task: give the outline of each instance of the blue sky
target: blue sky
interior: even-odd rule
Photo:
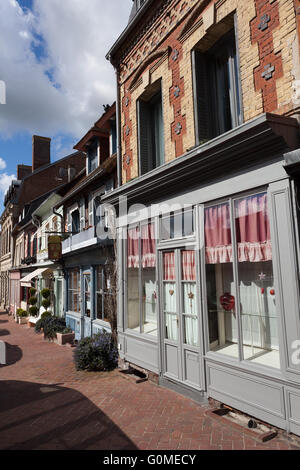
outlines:
[[[0,198],[1,208],[4,194],[11,180],[16,174],[16,166],[20,163],[31,165],[32,155],[32,134],[52,137],[51,152],[52,162],[72,152],[74,145],[103,112],[103,104],[112,103],[115,99],[115,76],[113,68],[105,58],[106,53],[127,24],[133,0],[63,0],[0,0],[0,80],[6,83],[6,104],[0,104]]]

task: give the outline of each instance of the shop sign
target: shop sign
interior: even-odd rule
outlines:
[[[48,236],[48,259],[52,261],[56,261],[61,259],[62,257],[62,240],[60,236]]]

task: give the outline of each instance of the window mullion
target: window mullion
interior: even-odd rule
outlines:
[[[241,317],[239,285],[238,266],[238,254],[237,245],[235,224],[234,209],[234,203],[233,199],[230,199],[231,228],[232,240],[232,247],[233,269],[234,286],[235,294],[235,306],[237,318],[238,334],[238,340],[239,360],[243,361],[244,357],[243,356],[243,343],[242,328]]]
[[[228,66],[229,73],[229,84],[230,102],[230,106],[232,123],[232,127],[236,127],[239,123],[237,105],[237,85],[235,77],[234,62],[234,53],[232,48],[230,52],[228,60],[229,60],[229,68]]]
[[[143,311],[143,305],[142,278],[142,263],[141,236],[141,226],[139,223],[139,245],[138,243],[139,249],[139,275],[138,279],[139,287],[139,311],[140,329],[140,333],[143,333],[143,325],[142,321]]]

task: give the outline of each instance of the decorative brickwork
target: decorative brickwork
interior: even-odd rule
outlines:
[[[271,112],[276,110],[278,104],[277,99],[276,80],[283,76],[282,59],[281,52],[274,53],[273,31],[280,26],[278,0],[270,4],[270,0],[255,0],[256,16],[251,22],[251,40],[252,44],[257,43],[258,45],[260,65],[254,69],[254,76],[255,90],[262,90],[263,110],[267,112]]]
[[[130,147],[130,140],[132,133],[132,122],[130,118],[131,98],[130,92],[123,97],[123,103],[122,110],[124,118],[123,133],[123,142],[126,144],[123,148],[123,168],[125,172],[126,176],[126,181],[130,181],[131,177],[132,155],[132,151]]]
[[[243,114],[245,122],[264,112],[273,112],[285,115],[294,115],[297,103],[293,96],[300,96],[300,85],[295,92],[295,88],[300,81],[299,40],[296,20],[300,26],[299,0],[250,0],[246,3],[235,0],[164,0],[157,0],[157,7],[149,9],[142,21],[126,39],[113,58],[114,63],[118,68],[120,75],[119,83],[122,106],[122,157],[123,183],[138,176],[138,135],[136,109],[136,102],[156,80],[161,80],[164,126],[165,161],[168,162],[183,154],[195,145],[194,96],[191,56],[191,51],[196,47],[205,51],[233,25],[233,15],[236,11],[236,32],[239,54]],[[299,67],[297,68],[295,58],[298,58]]]
[[[170,89],[170,103],[173,107],[174,115],[174,120],[171,124],[171,139],[175,144],[175,156],[177,157],[183,154],[183,136],[186,132],[186,119],[185,115],[182,115],[181,108],[181,101],[184,95],[184,78],[180,76],[180,64],[183,57],[182,49],[182,45],[176,40],[173,45],[172,52],[169,58],[169,67],[172,72],[172,86]]]

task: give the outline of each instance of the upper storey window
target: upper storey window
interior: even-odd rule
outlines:
[[[138,137],[139,149],[139,162],[140,174],[142,175],[164,163],[164,136],[163,115],[162,102],[161,85],[159,81],[159,90],[156,85],[156,89],[149,97],[149,93],[145,94],[138,100],[137,104],[139,139]]]
[[[195,49],[194,52],[195,106],[196,131],[197,143],[203,143],[221,134],[234,128],[242,123],[241,103],[239,81],[239,70],[234,29],[232,30],[205,52]]]
[[[96,140],[91,143],[91,144],[88,151],[88,173],[90,173],[95,170],[98,166],[98,141]]]
[[[116,125],[116,121],[115,119],[111,119],[110,124],[111,122],[110,131],[110,155],[114,155],[117,151],[117,138]]]

